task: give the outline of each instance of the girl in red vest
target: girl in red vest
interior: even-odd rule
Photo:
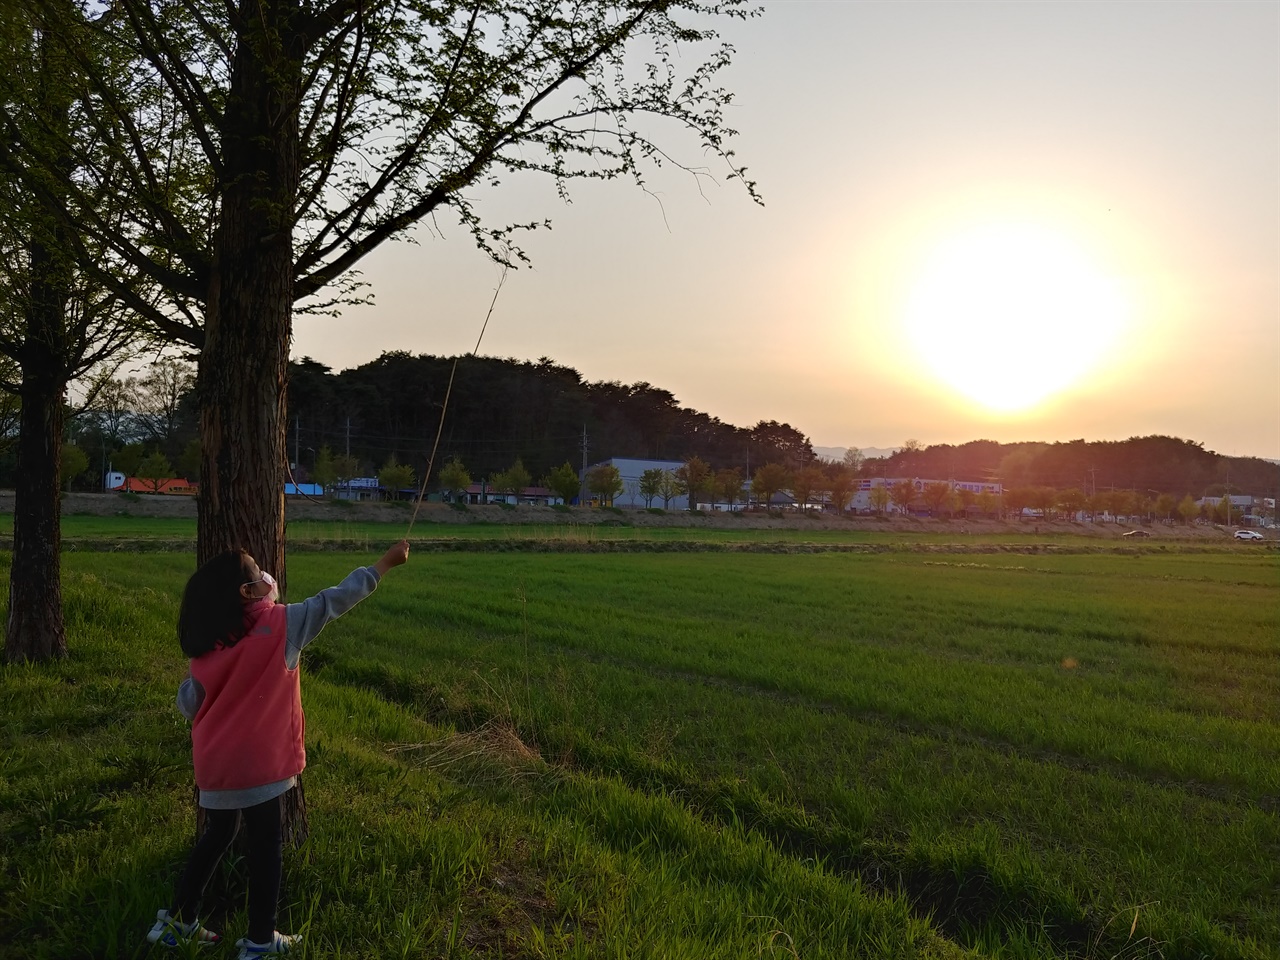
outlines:
[[[198,924],[197,909],[207,883],[243,821],[248,841],[248,936],[238,942],[240,960],[287,952],[299,939],[275,931],[282,859],[282,803],[305,766],[304,725],[298,670],[301,651],[324,627],[374,590],[382,576],[408,559],[409,542],[400,540],[373,565],[355,570],[340,583],[298,604],[278,604],[276,582],[243,550],[226,552],[208,561],[190,578],[184,592],[178,626],[180,644],[191,659],[190,677],[179,687],[178,708],[192,723],[193,761],[205,829],[192,850],[169,910],[161,910],[147,940],[172,947],[183,941],[214,944],[221,938]]]

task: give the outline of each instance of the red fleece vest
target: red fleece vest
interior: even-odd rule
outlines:
[[[299,773],[305,768],[304,719],[301,705],[299,668],[290,671],[285,667],[286,605],[262,600],[246,608],[247,634],[233,646],[218,648],[191,661],[191,676],[202,685],[206,694],[192,724],[193,756],[197,786],[205,790],[245,789],[279,781]]]

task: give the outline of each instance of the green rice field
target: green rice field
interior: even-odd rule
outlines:
[[[861,535],[886,545],[880,552],[420,552],[304,654],[312,839],[287,861],[282,929],[307,931],[306,957],[721,957],[1280,958],[1280,555],[1269,549],[1023,553],[895,550],[891,535]],[[192,836],[187,727],[171,704],[186,667],[172,632],[190,553],[66,553],[64,582],[71,656],[57,665],[0,667],[4,736],[0,750],[0,955],[26,958],[142,956],[153,912],[165,903]],[[288,581],[295,600],[334,583],[401,533],[382,528],[348,531],[353,549],[294,553]],[[244,932],[237,862],[211,890],[208,918],[233,939]],[[75,517],[65,536],[110,536],[97,518]],[[511,536],[505,528],[457,527],[457,536]],[[691,535],[637,527],[635,535]]]
[[[655,517],[630,511],[593,513],[588,522],[566,513],[564,523],[514,523],[468,522],[467,514],[448,515],[459,522],[441,522],[438,512],[416,518],[410,531],[412,505],[403,503],[396,522],[360,520],[291,520],[286,527],[287,542],[298,548],[373,550],[410,532],[412,541],[423,547],[496,541],[533,547],[546,542],[631,542],[644,544],[691,543],[750,544],[896,544],[964,546],[1015,545],[1112,549],[1121,546],[1172,550],[1233,548],[1254,552],[1266,548],[1256,544],[1235,544],[1227,534],[1208,538],[1167,536],[1135,543],[1097,535],[1085,525],[1073,523],[1024,524],[1025,529],[996,529],[983,523],[898,519],[892,529],[870,530],[851,523],[847,528],[831,527],[793,517],[789,523],[771,528],[734,527],[731,514],[709,519],[701,513],[687,526],[640,523]],[[70,549],[194,549],[197,528],[195,518],[156,518],[126,515],[68,514],[62,518],[62,537]],[[13,515],[0,513],[0,537],[12,536]],[[1104,528],[1113,534],[1126,528]]]

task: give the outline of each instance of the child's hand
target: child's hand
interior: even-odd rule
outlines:
[[[409,544],[407,540],[401,540],[388,549],[383,556],[375,565],[380,577],[385,575],[391,568],[407,563],[409,551]]]

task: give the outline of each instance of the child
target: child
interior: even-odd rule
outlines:
[[[300,939],[275,930],[282,861],[282,802],[305,766],[304,727],[298,667],[301,651],[330,620],[336,619],[374,590],[382,576],[408,559],[408,541],[394,544],[375,565],[356,569],[340,583],[299,604],[278,604],[276,583],[244,550],[224,552],[201,566],[185,586],[178,627],[181,646],[191,659],[190,674],[178,690],[178,709],[191,721],[195,775],[206,826],[190,855],[169,910],[161,910],[147,940],[172,947],[184,940],[211,945],[221,939],[198,924],[197,908],[209,879],[243,821],[248,841],[248,936],[238,942],[240,960],[287,952]]]

